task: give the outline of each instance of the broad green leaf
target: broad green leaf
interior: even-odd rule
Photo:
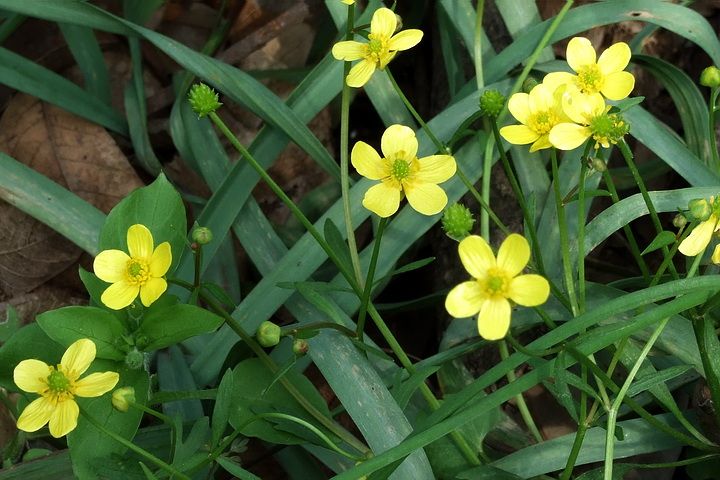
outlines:
[[[50,365],[56,365],[60,361],[65,349],[56,343],[35,323],[30,323],[19,330],[13,335],[0,348],[0,386],[11,391],[19,391],[13,380],[13,372],[18,363],[26,359],[38,359]]]
[[[191,337],[216,330],[223,323],[223,319],[217,315],[197,306],[186,304],[178,304],[164,308],[148,311],[144,316],[136,334],[136,338],[145,337],[147,343],[143,345],[138,345],[142,350],[148,352],[167,347],[179,343],[184,340]]]
[[[172,345],[167,350],[163,350],[157,353],[157,369],[159,390],[166,392],[179,391],[196,391],[198,388],[188,366],[188,360],[181,349],[177,345]],[[198,398],[186,398],[188,399],[163,404],[163,412],[173,418],[178,417],[184,421],[192,421],[203,416],[202,404]]]
[[[655,236],[655,237],[651,242],[640,254],[643,255],[672,244],[676,241],[676,234],[670,231],[664,230]]]
[[[126,332],[126,327],[118,318],[107,310],[95,307],[69,306],[41,313],[37,318],[37,322],[46,334],[55,341],[66,348],[76,341],[85,338],[92,340],[95,344],[98,358],[122,361],[125,357],[125,353],[122,349],[122,337]]]
[[[93,31],[89,28],[70,24],[58,23],[63,36],[74,57],[79,68],[83,75],[84,83],[87,92],[106,105],[111,105],[111,97],[109,75],[102,52]]]
[[[6,310],[5,319],[0,322],[0,344],[4,343],[21,328],[20,321],[16,310],[12,304],[8,303],[6,305]]]

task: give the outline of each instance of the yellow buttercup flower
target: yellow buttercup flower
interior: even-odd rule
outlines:
[[[70,345],[62,357],[60,364],[54,367],[35,359],[23,360],[14,368],[14,383],[24,391],[42,395],[28,405],[17,420],[17,429],[33,433],[49,423],[50,434],[56,438],[62,437],[77,427],[79,408],[73,397],[98,397],[111,390],[117,383],[120,377],[117,372],[93,373],[81,379],[79,378],[88,368],[95,358],[96,350],[94,342],[88,339],[81,339]]]
[[[355,143],[351,153],[351,162],[360,174],[369,179],[382,181],[368,189],[363,200],[363,206],[383,218],[388,217],[395,213],[404,194],[413,208],[421,214],[432,215],[440,213],[447,203],[447,196],[442,188],[437,185],[451,178],[456,173],[456,163],[451,155],[434,155],[421,158],[417,158],[418,143],[413,130],[406,126],[392,125],[385,130],[381,140],[381,148],[384,158],[380,156],[374,148],[362,141]]]
[[[523,236],[516,234],[510,234],[501,245],[496,259],[488,243],[481,237],[475,235],[469,236],[460,242],[458,250],[461,262],[473,279],[459,284],[450,291],[444,304],[449,314],[457,318],[463,318],[478,314],[477,320],[479,335],[488,340],[498,340],[504,338],[509,328],[511,315],[511,299],[514,303],[524,306],[536,306],[545,302],[549,295],[549,283],[544,277],[534,274],[519,275],[528,263],[530,256],[529,244]]]
[[[353,5],[355,2],[355,0],[341,0],[341,2],[347,5]]]
[[[167,288],[167,282],[163,277],[167,272],[172,262],[171,248],[169,242],[164,242],[154,248],[154,241],[151,233],[144,225],[134,224],[127,231],[127,243],[129,255],[122,251],[113,249],[100,252],[95,259],[93,267],[96,275],[103,281],[113,284],[102,293],[101,300],[108,308],[119,310],[131,304],[139,294],[143,306],[149,306],[163,294]]]
[[[611,107],[606,105],[602,96],[598,93],[585,95],[575,91],[562,96],[563,110],[574,123],[564,122],[553,127],[550,132],[549,139],[552,145],[561,150],[571,150],[579,146],[591,137],[595,140],[594,148],[609,148],[611,144],[616,144],[629,130],[629,126],[618,113],[608,114]]]
[[[543,82],[554,88],[562,84],[574,85],[584,94],[600,93],[605,97],[611,100],[620,100],[627,97],[633,89],[635,81],[634,76],[629,72],[624,71],[631,59],[631,50],[625,42],[617,42],[604,51],[596,61],[596,53],[590,41],[583,37],[574,37],[569,41],[566,52],[566,58],[569,65],[576,75],[566,72],[553,72],[545,76]]]
[[[508,103],[508,108],[511,114],[519,121],[521,125],[511,125],[500,128],[500,135],[511,144],[522,145],[531,143],[530,152],[551,147],[552,145],[549,140],[549,133],[554,126],[569,120],[563,111],[559,91],[555,91],[545,84],[538,84],[531,90],[529,94],[520,92],[511,96]]]
[[[714,233],[720,230],[720,198],[710,197],[709,202],[705,205],[710,207],[712,212],[707,219],[699,223],[685,239],[679,245],[678,249],[684,256],[696,256],[706,249],[712,239]],[[720,250],[716,247],[712,256],[713,263],[720,263]],[[707,215],[707,210],[704,216],[703,217]]]
[[[417,29],[410,29],[401,31],[396,34],[397,20],[395,13],[391,10],[386,8],[380,8],[374,12],[371,23],[367,43],[352,41],[342,41],[335,44],[332,49],[333,56],[339,60],[350,61],[361,60],[350,71],[346,80],[347,85],[354,87],[361,87],[368,81],[376,69],[382,70],[393,59],[397,52],[409,49],[419,43],[424,33]]]

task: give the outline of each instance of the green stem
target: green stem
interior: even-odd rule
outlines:
[[[200,288],[201,283],[202,261],[202,246],[199,242],[194,242],[194,246],[193,250],[194,254],[194,285],[195,289]]]
[[[294,336],[301,332],[325,329],[333,329],[351,338],[356,338],[356,332],[342,325],[332,322],[314,322],[314,323],[299,325],[293,325],[281,328],[281,336]]]
[[[584,313],[585,309],[586,292],[585,277],[585,252],[584,248],[585,230],[585,224],[586,218],[585,213],[586,187],[585,182],[588,169],[587,158],[592,143],[588,141],[581,159],[581,167],[578,187],[577,226],[578,230],[577,237],[577,251],[578,279],[578,306],[580,313]]]
[[[488,214],[495,224],[503,233],[506,236],[512,233],[504,224],[485,201],[478,191],[470,181],[458,164],[457,170],[457,174],[467,189],[479,204],[483,210],[488,212]]]
[[[476,81],[477,89],[481,90],[484,86],[483,60],[482,53],[482,34],[483,30],[482,25],[484,14],[484,10],[485,0],[477,0],[476,16],[473,43],[474,65],[476,76]]]
[[[364,329],[368,304],[371,296],[379,251],[383,233],[388,221],[388,218],[381,218],[379,222],[374,241],[371,258],[365,282],[361,300],[356,331],[356,335],[359,341],[363,342]]]
[[[718,151],[715,124],[715,117],[718,94],[720,93],[720,89],[716,87],[711,89],[708,113],[709,113],[708,126],[708,137],[710,142],[711,158],[713,170],[717,173],[720,169],[720,160]]]
[[[161,421],[165,424],[169,426],[170,430],[170,456],[174,455],[176,443],[176,433],[175,422],[169,417],[151,408],[139,403],[135,402],[128,402],[130,406],[150,415],[155,417]]]
[[[90,423],[97,429],[106,435],[130,450],[146,459],[176,478],[186,480],[190,480],[190,477],[176,470],[176,469],[145,450],[139,447],[130,441],[105,427],[81,408],[80,412],[86,420]]]
[[[363,282],[358,252],[352,220],[350,205],[349,184],[349,120],[350,98],[350,89],[345,80],[350,72],[351,62],[344,62],[343,84],[341,96],[341,117],[340,140],[340,173],[341,195],[343,207],[343,213],[346,227],[349,252],[353,269],[357,283],[362,286]],[[354,16],[354,5],[349,5],[347,19],[345,40],[353,40]]]
[[[486,138],[483,161],[483,171],[481,181],[482,198],[485,204],[490,205],[491,175],[492,177],[492,156],[494,144],[495,142],[493,138]],[[481,235],[489,244],[490,240],[490,228],[488,211],[484,209],[480,213],[480,227]],[[487,131],[487,119],[484,119],[485,128]],[[478,133],[477,136],[478,142],[480,142],[480,136]]]
[[[621,139],[617,144],[640,191],[649,213],[657,234],[660,234],[663,230],[659,217],[653,203],[649,196],[647,189],[637,168],[634,162],[632,153],[624,139]],[[671,262],[669,266],[671,273],[675,279],[679,278],[677,271]],[[664,255],[668,255],[669,251],[667,246],[663,246],[662,249]]]
[[[522,392],[515,397],[517,406],[523,420],[538,444],[543,442],[543,438],[533,419],[522,394]],[[501,360],[506,360],[509,356],[506,340],[499,340],[498,345]],[[506,374],[509,383],[515,382],[516,378],[514,370],[510,369]]]
[[[604,474],[604,480],[613,480],[612,476],[614,453],[614,440],[617,415],[624,398],[636,375],[650,350],[668,322],[670,317],[665,317],[656,328],[641,352],[632,368],[628,374],[626,379],[617,395],[615,400],[609,410],[607,423]]]
[[[564,207],[562,203],[562,197],[560,189],[560,182],[556,149],[551,148],[551,165],[553,181],[553,187],[557,213],[559,230],[562,261],[563,265],[564,279],[568,295],[570,299],[571,311],[574,317],[578,316],[579,312],[570,256],[569,247],[568,230]]]
[[[657,285],[662,278],[664,273],[668,266],[671,262],[678,250],[679,246],[682,242],[691,232],[693,228],[687,228],[687,224],[681,228],[678,234],[678,238],[673,245],[668,254],[664,256],[663,261],[658,269],[649,286]]]
[[[648,281],[650,277],[650,271],[643,257],[642,256],[633,232],[629,225],[623,225],[623,230],[630,247],[630,250],[644,278]],[[603,179],[610,193],[613,204],[619,203],[620,199],[612,177],[607,169],[602,172]]]

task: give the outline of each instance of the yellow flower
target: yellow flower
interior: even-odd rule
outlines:
[[[573,37],[568,44],[566,52],[566,58],[569,65],[577,75],[566,72],[553,72],[545,76],[543,83],[549,84],[552,88],[564,84],[570,84],[575,86],[584,94],[600,93],[610,100],[620,100],[628,96],[633,89],[635,80],[633,75],[629,72],[624,71],[628,64],[631,57],[631,50],[625,42],[617,42],[604,51],[596,61],[596,53],[590,41],[583,37]]]
[[[615,121],[621,121],[612,116],[606,115],[611,107],[605,105],[603,97],[598,93],[586,95],[575,93],[568,93],[562,96],[562,103],[564,111],[573,123],[567,122],[559,123],[550,130],[549,139],[552,145],[561,150],[571,150],[579,146],[592,136],[596,140],[595,149],[600,145],[608,149],[611,143],[616,143],[617,139],[612,136]]]
[[[347,5],[353,5],[355,2],[355,0],[341,0],[341,2]]]
[[[119,310],[131,304],[139,294],[143,306],[149,306],[163,294],[167,288],[167,283],[163,276],[167,273],[172,261],[171,249],[169,242],[164,242],[153,250],[154,242],[151,232],[144,225],[134,224],[127,231],[127,242],[129,255],[122,251],[113,249],[100,252],[95,259],[93,267],[96,275],[103,281],[113,284],[102,293],[101,300],[108,308]]]
[[[473,279],[459,284],[450,291],[444,305],[451,316],[458,318],[465,318],[479,313],[477,318],[479,335],[488,340],[496,340],[504,338],[509,328],[511,315],[510,299],[517,304],[525,306],[536,306],[545,302],[549,295],[549,285],[546,279],[539,275],[533,274],[519,275],[529,261],[530,249],[527,241],[522,235],[512,234],[507,237],[499,248],[497,260],[487,242],[481,237],[472,235],[461,241],[458,248],[461,262]]]
[[[681,243],[677,249],[685,256],[695,256],[702,252],[707,247],[711,240],[714,232],[720,230],[720,216],[716,213],[712,213],[708,219],[698,224],[686,238]],[[720,253],[716,247],[711,260],[715,263],[720,263]],[[713,203],[711,198],[711,204]]]
[[[96,346],[90,339],[81,339],[70,345],[62,357],[61,363],[54,368],[37,359],[22,360],[14,369],[14,383],[24,391],[42,395],[28,405],[17,420],[18,429],[28,432],[37,431],[49,422],[50,434],[56,438],[62,437],[77,427],[79,408],[73,397],[98,397],[109,391],[117,384],[120,375],[116,372],[93,373],[82,379],[78,379],[88,368],[96,356]]]
[[[548,134],[555,125],[568,120],[562,109],[560,98],[560,92],[556,91],[545,84],[538,84],[528,93],[517,93],[511,96],[508,104],[508,108],[512,115],[519,121],[521,125],[509,125],[500,129],[501,136],[511,144],[522,145],[531,143],[530,152],[551,147]]]
[[[382,70],[393,59],[397,52],[409,49],[419,43],[423,35],[423,31],[416,29],[403,30],[394,35],[397,24],[397,19],[395,14],[392,10],[385,8],[380,8],[374,12],[371,22],[368,43],[353,41],[342,41],[335,44],[332,49],[332,54],[336,59],[347,61],[362,60],[353,66],[347,77],[346,84],[352,87],[361,87],[368,81],[376,69]]]
[[[437,184],[445,181],[452,177],[456,171],[455,159],[449,155],[434,155],[417,159],[418,143],[413,130],[406,126],[392,125],[385,130],[381,140],[381,148],[384,158],[380,156],[374,148],[362,141],[355,143],[351,153],[351,162],[360,174],[369,179],[382,181],[368,189],[363,200],[363,206],[383,218],[391,216],[397,211],[403,194],[407,196],[408,201],[415,210],[424,215],[433,215],[439,213],[447,205],[447,195]]]

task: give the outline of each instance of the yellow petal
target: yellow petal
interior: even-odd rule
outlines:
[[[574,37],[569,41],[566,52],[566,58],[569,65],[573,70],[577,72],[584,66],[594,64],[596,60],[596,53],[591,43],[587,38],[581,37]]]
[[[560,123],[552,128],[549,134],[549,140],[552,145],[561,150],[572,150],[583,144],[590,136],[592,132],[589,128],[572,123]]]
[[[552,147],[549,138],[549,134],[546,134],[539,137],[530,147],[529,151],[532,152]]]
[[[529,107],[529,95],[523,92],[519,92],[511,96],[508,102],[508,109],[515,119],[517,120],[522,124],[527,124],[531,114]]]
[[[519,275],[511,280],[508,291],[508,297],[518,304],[524,306],[532,307],[542,304],[548,299],[549,293],[549,283],[544,277],[535,274]]]
[[[56,438],[59,438],[67,434],[76,428],[79,414],[79,408],[76,402],[73,400],[68,399],[57,404],[50,417],[49,422],[49,429],[52,436]]]
[[[516,234],[510,234],[502,243],[499,249],[497,259],[497,266],[505,272],[508,276],[513,277],[520,273],[524,269],[528,262],[530,257],[530,248],[528,242],[522,235]]]
[[[448,201],[447,196],[444,190],[436,184],[431,183],[414,182],[405,186],[404,190],[409,203],[413,209],[422,214],[430,216],[441,212],[446,206]]]
[[[445,306],[448,313],[455,318],[464,318],[472,316],[479,312],[486,297],[483,293],[481,288],[477,281],[467,281],[455,286],[448,294],[445,301]]]
[[[353,5],[355,2],[355,0],[341,0],[341,2],[347,5]]]
[[[138,258],[149,259],[153,251],[154,244],[152,235],[148,228],[141,224],[135,224],[128,229],[127,236],[128,251],[131,258]]]
[[[149,273],[151,277],[160,277],[166,274],[169,269],[172,262],[172,254],[169,242],[164,242],[156,248],[152,254],[149,265]]]
[[[96,354],[96,345],[91,339],[80,339],[71,344],[65,352],[61,360],[61,365],[66,376],[73,381],[79,378],[87,369],[95,358]]]
[[[504,298],[493,298],[484,302],[478,316],[478,331],[481,337],[487,340],[498,340],[504,338],[509,328],[511,315],[511,310],[509,302]]]
[[[627,97],[633,90],[635,82],[635,77],[629,72],[621,71],[606,75],[604,83],[601,92],[605,97],[611,100],[620,100]]]
[[[16,385],[23,391],[34,393],[40,393],[47,388],[47,378],[52,371],[50,366],[40,360],[32,359],[20,361],[15,368],[13,374],[13,378]]]
[[[414,178],[422,182],[436,183],[441,183],[452,177],[455,173],[457,168],[454,157],[447,155],[431,155],[433,156],[424,157],[418,160],[419,164],[419,169],[415,174]]]
[[[367,49],[367,44],[351,40],[349,41],[342,41],[333,45],[332,52],[333,57],[338,60],[351,61],[358,60],[364,57]]]
[[[715,248],[713,253],[711,259],[712,262],[717,265],[720,264],[720,244],[715,247]]]
[[[684,239],[679,246],[678,250],[685,256],[696,256],[706,248],[710,241],[717,223],[717,217],[711,216],[708,220],[702,222],[693,229],[689,236]]]
[[[371,20],[371,24],[370,28],[371,34],[380,36],[389,39],[395,32],[397,21],[395,14],[392,10],[383,7],[375,11]]]
[[[74,392],[75,395],[81,397],[98,397],[113,389],[119,380],[119,374],[116,372],[104,372],[100,373],[93,373],[83,378],[76,382]]]
[[[488,269],[496,266],[495,257],[489,245],[482,237],[475,235],[470,235],[464,239],[459,243],[458,250],[460,259],[464,267],[472,277],[479,279],[485,277]]]
[[[365,195],[362,203],[364,207],[381,217],[386,218],[392,215],[398,210],[400,201],[400,189],[390,186],[383,182],[375,185],[369,188]]]
[[[606,49],[600,56],[597,62],[598,67],[603,74],[606,75],[624,70],[627,66],[631,57],[631,51],[629,46],[623,42],[618,42]]]
[[[35,432],[44,426],[49,420],[55,408],[55,406],[52,401],[44,397],[40,397],[29,404],[23,411],[17,421],[17,428],[27,432]]]
[[[149,278],[144,285],[140,286],[139,292],[141,301],[144,306],[148,307],[158,299],[167,289],[167,283],[165,279],[161,278]]]
[[[524,145],[536,141],[540,135],[536,132],[525,125],[510,125],[501,128],[499,132],[502,137],[511,144],[518,145]]]
[[[537,84],[530,92],[528,98],[528,104],[530,112],[534,113],[548,111],[554,106],[555,100],[553,95],[554,91],[549,89],[547,85],[541,84]]]
[[[125,281],[120,281],[113,284],[104,291],[101,297],[102,303],[111,309],[119,310],[133,303],[139,292],[139,285],[132,285]]]
[[[354,146],[351,152],[351,162],[355,169],[363,176],[372,180],[379,180],[390,175],[386,169],[385,165],[380,156],[375,149],[365,142],[359,141]]]
[[[362,87],[370,79],[376,68],[375,62],[363,59],[351,68],[346,80],[347,85],[354,88]]]
[[[105,250],[99,253],[96,257],[93,264],[93,270],[98,278],[106,282],[113,283],[122,280],[125,276],[127,268],[127,262],[131,259],[125,252],[113,249],[114,250]]]
[[[391,37],[388,43],[388,49],[392,51],[403,51],[412,48],[420,42],[423,36],[423,32],[418,29],[407,29],[409,30],[404,30]]]
[[[395,124],[388,127],[384,132],[381,139],[381,149],[385,158],[392,160],[399,158],[410,160],[416,158],[418,146],[417,138],[414,131],[410,128],[403,125]]]
[[[547,86],[550,91],[556,91],[557,88],[563,85],[574,85],[577,76],[572,74],[568,72],[552,72],[545,76],[542,83]]]

